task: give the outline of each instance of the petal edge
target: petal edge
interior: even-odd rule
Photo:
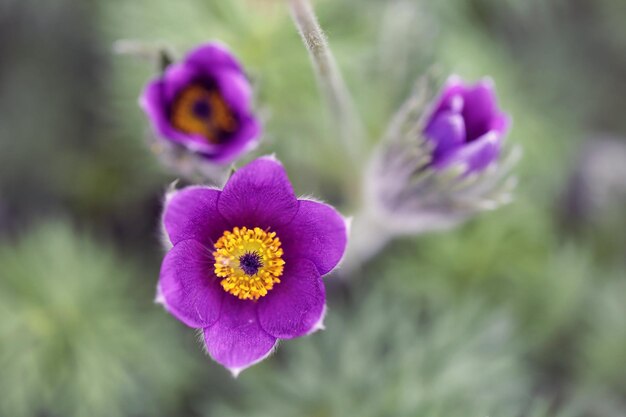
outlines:
[[[321,275],[325,275],[333,270],[343,257],[347,245],[348,235],[346,220],[332,206],[316,201],[301,199],[299,203],[298,211],[292,222],[278,230],[277,233],[283,245],[286,260],[304,258],[314,263]]]
[[[325,309],[325,288],[316,267],[311,261],[302,259],[293,261],[286,265],[285,272],[279,283],[264,297],[258,301],[258,313],[259,323],[266,332],[278,338],[285,339],[295,338],[309,334],[319,325]]]
[[[262,157],[253,161],[236,171],[226,184],[218,201],[218,209],[222,216],[234,226],[258,227],[265,228],[270,227],[275,229],[292,221],[298,210],[298,202],[283,165],[274,158],[268,157]]]
[[[217,362],[231,371],[235,377],[243,370],[267,358],[272,352],[278,340],[269,334],[260,326],[257,316],[256,304],[250,301],[240,300],[233,296],[225,295],[221,317],[213,326],[203,329],[205,345],[208,354]]]
[[[192,240],[185,240],[174,246],[166,255],[162,264],[157,292],[157,302],[162,303],[168,312],[186,325],[193,328],[201,328],[213,325],[219,318],[224,293],[212,271],[212,258],[206,247],[199,242]]]

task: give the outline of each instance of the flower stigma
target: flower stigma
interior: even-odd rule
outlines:
[[[269,232],[257,227],[252,229],[235,227],[232,231],[227,231],[217,240],[213,254],[215,261],[214,267],[216,276],[222,279],[220,283],[225,291],[241,299],[256,300],[266,295],[280,281],[279,277],[282,275],[285,263],[282,258],[283,252],[280,241],[275,232]]]
[[[172,106],[171,118],[172,124],[176,129],[188,134],[198,134],[202,136],[210,143],[219,143],[227,137],[237,129],[237,121],[221,95],[215,88],[210,88],[202,84],[194,83],[182,90],[178,95]]]
[[[243,255],[239,257],[239,266],[247,275],[252,276],[257,274],[259,268],[263,266],[263,263],[260,255],[256,252],[248,252]]]

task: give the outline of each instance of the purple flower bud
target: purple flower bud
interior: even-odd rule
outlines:
[[[510,124],[510,117],[499,109],[492,79],[485,78],[473,85],[467,85],[458,77],[452,76],[448,80],[434,106],[424,130],[424,135],[434,146],[432,158],[432,166],[436,169],[444,169],[455,164],[466,164],[466,173],[480,172],[499,158],[503,139],[507,132]]]
[[[256,144],[261,128],[251,109],[251,88],[241,66],[235,58],[225,47],[215,43],[206,43],[189,52],[183,61],[168,66],[161,76],[149,82],[145,88],[140,99],[140,104],[150,120],[157,135],[161,138],[182,146],[214,162],[221,163],[229,163]]]
[[[397,236],[447,230],[460,224],[481,212],[495,209],[511,201],[516,179],[510,173],[521,156],[521,149],[517,146],[503,150],[503,140],[510,124],[509,116],[498,109],[492,80],[484,79],[471,86],[466,85],[457,76],[449,78],[438,98],[432,100],[431,89],[432,80],[427,76],[421,79],[415,90],[395,114],[383,139],[371,157],[364,176],[363,193],[366,201],[363,211],[355,215],[351,242],[343,269],[348,271],[374,255],[390,240]]]

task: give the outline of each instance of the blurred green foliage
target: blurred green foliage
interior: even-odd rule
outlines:
[[[98,244],[85,235],[76,233],[65,222],[56,222],[38,226],[17,242],[3,242],[0,247],[0,369],[1,415],[18,417],[39,415],[86,416],[136,415],[140,412],[163,416],[189,383],[189,377],[193,375],[193,361],[187,356],[172,322],[151,305],[151,294],[138,290],[133,283],[142,272],[105,245]]]
[[[237,401],[210,407],[207,415],[214,416],[365,416],[452,416],[519,415],[528,399],[528,378],[521,355],[524,349],[524,341],[514,339],[511,319],[504,312],[488,311],[477,300],[471,300],[462,305],[444,307],[418,303],[398,287],[390,287],[387,282],[380,281],[367,288],[354,288],[347,306],[330,312],[326,331],[313,337],[292,342],[280,349],[276,359],[266,366],[263,373],[253,373],[249,378],[243,377]]]
[[[0,2],[0,234],[0,416],[170,416],[289,415],[617,417],[626,413],[625,264],[622,232],[626,224],[623,204],[617,199],[590,218],[571,216],[572,205],[564,199],[582,142],[605,130],[625,137],[626,10],[620,0],[495,1],[319,0],[315,5],[374,146],[417,77],[429,70],[442,77],[451,71],[471,80],[488,74],[495,79],[502,106],[515,117],[509,142],[522,144],[525,154],[518,171],[520,181],[516,202],[449,233],[397,241],[346,283],[329,277],[330,306],[326,332],[284,344],[270,361],[244,372],[237,381],[202,357],[192,333],[151,304],[159,263],[157,224],[162,189],[176,176],[160,167],[144,142],[149,128],[136,103],[143,84],[157,71],[152,61],[113,55],[113,43],[123,38],[144,42],[148,50],[164,45],[180,55],[199,42],[217,38],[230,45],[245,64],[254,83],[258,108],[266,123],[260,153],[276,152],[286,164],[298,193],[311,193],[341,205],[342,161],[306,55],[282,1],[254,0],[17,1]],[[41,218],[59,212],[73,221],[41,224]],[[76,232],[76,223],[94,231],[88,236]]]

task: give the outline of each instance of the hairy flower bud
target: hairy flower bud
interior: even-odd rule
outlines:
[[[481,210],[495,208],[509,201],[511,188],[514,182],[508,179],[511,166],[520,154],[517,150],[502,158],[501,151],[504,137],[510,124],[509,117],[498,108],[492,80],[484,79],[474,85],[467,85],[457,77],[450,77],[436,101],[425,105],[426,87],[422,86],[409,99],[397,114],[381,147],[375,155],[367,179],[368,195],[375,201],[378,209],[388,213],[397,232],[410,233],[441,229],[454,225]]]
[[[494,209],[510,201],[515,181],[509,174],[520,155],[520,148],[514,148],[509,152],[503,151],[503,141],[510,124],[509,116],[498,108],[492,80],[484,79],[471,86],[454,76],[449,78],[439,96],[434,100],[426,79],[421,81],[413,93],[395,115],[383,140],[370,161],[364,180],[365,209],[354,218],[352,245],[347,254],[348,264],[361,262],[376,253],[393,237],[450,229],[482,211]]]

